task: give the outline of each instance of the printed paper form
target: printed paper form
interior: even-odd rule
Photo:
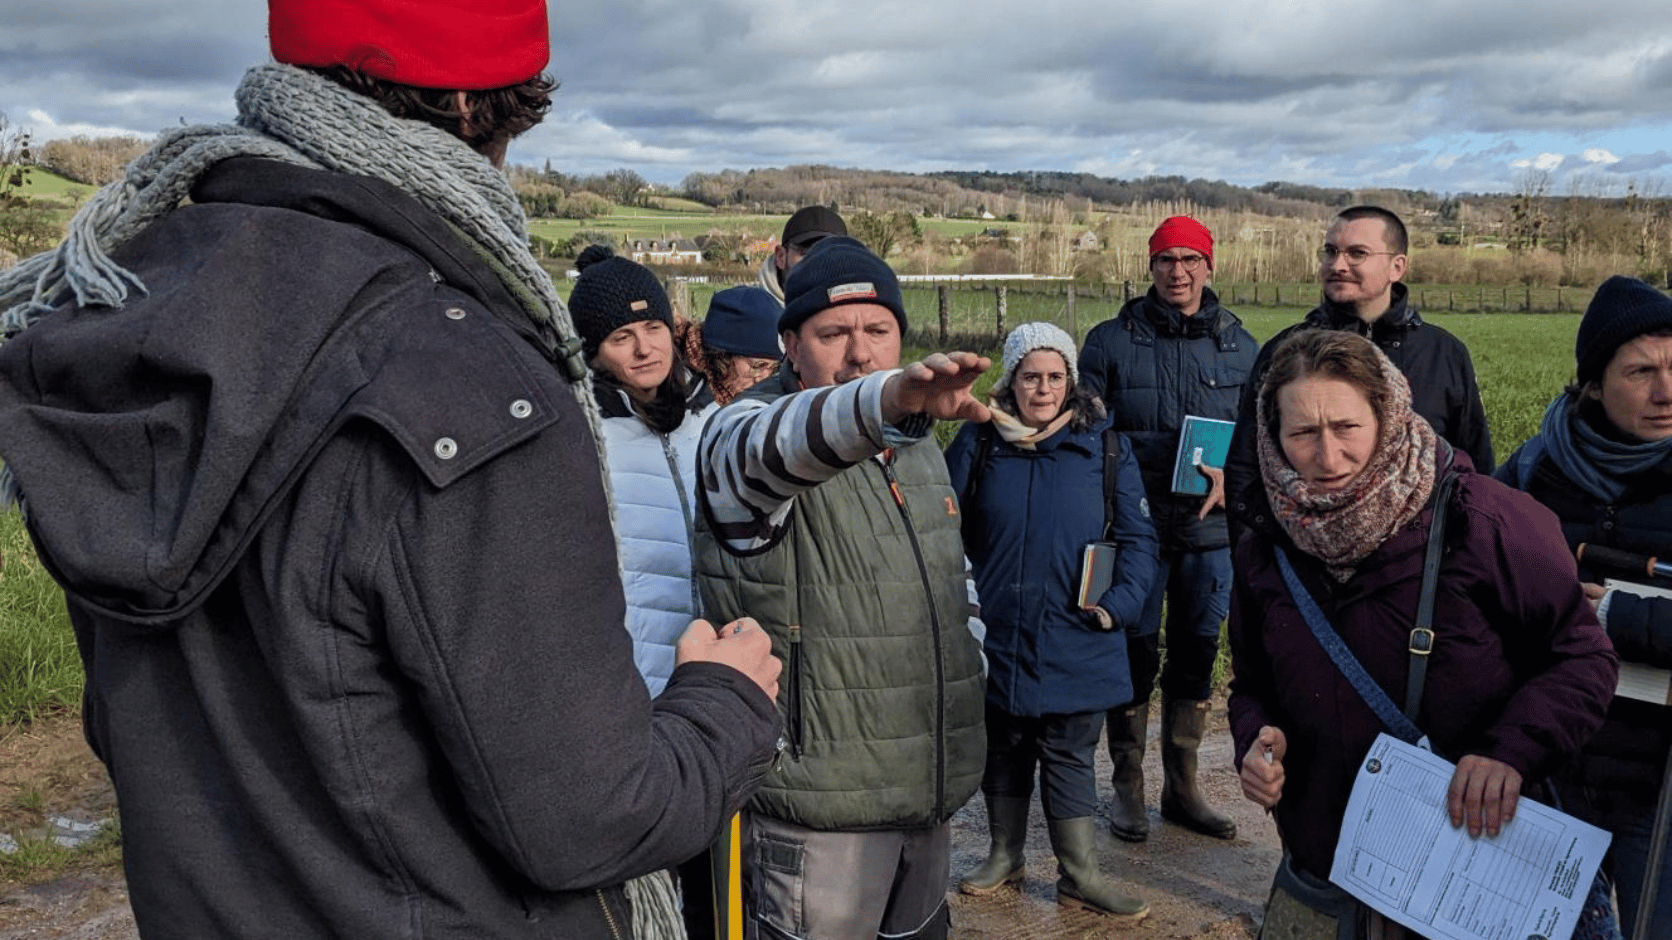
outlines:
[[[1345,815],[1330,880],[1389,918],[1434,940],[1568,940],[1610,836],[1607,832],[1523,797],[1512,820],[1493,838],[1470,839],[1465,828],[1453,829],[1446,812],[1446,794],[1455,765],[1429,752],[1382,733],[1362,764]]]

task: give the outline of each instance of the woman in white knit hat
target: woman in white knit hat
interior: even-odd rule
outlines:
[[[992,422],[962,427],[946,453],[951,480],[961,495],[966,550],[974,566],[987,634],[984,647],[991,667],[986,698],[988,749],[983,785],[993,839],[988,859],[960,880],[960,891],[985,895],[1023,878],[1023,855],[1036,765],[1041,780],[1041,801],[1059,866],[1058,903],[1136,921],[1149,912],[1145,901],[1118,893],[1098,869],[1095,850],[1096,753],[1106,712],[1132,697],[1124,630],[1138,618],[1154,574],[1157,549],[1138,466],[1124,437],[1112,431],[1100,401],[1078,385],[1075,344],[1069,334],[1046,322],[1019,325],[1006,339],[1002,374],[991,398]],[[1102,542],[1114,560],[1108,582],[1090,590],[1082,607],[1081,568],[1088,544]]]

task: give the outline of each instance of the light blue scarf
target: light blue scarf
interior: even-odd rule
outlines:
[[[1565,391],[1553,401],[1543,417],[1540,432],[1547,453],[1560,471],[1588,494],[1606,503],[1616,502],[1625,492],[1627,478],[1655,468],[1672,457],[1672,438],[1642,443],[1627,443],[1605,436],[1580,414],[1580,402]]]

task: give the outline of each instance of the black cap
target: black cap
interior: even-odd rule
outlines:
[[[823,238],[835,235],[846,236],[848,232],[846,225],[837,213],[823,206],[806,206],[796,211],[785,224],[780,242],[785,246],[802,250]]]

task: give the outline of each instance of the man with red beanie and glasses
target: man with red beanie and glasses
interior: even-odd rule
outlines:
[[[691,625],[665,692],[653,701],[634,666],[580,340],[550,280],[527,251],[523,215],[498,166],[512,137],[538,122],[549,104],[544,0],[271,0],[272,62],[250,69],[237,92],[237,123],[172,130],[77,214],[65,245],[0,274],[0,448],[6,497],[21,504],[40,557],[64,588],[87,675],[84,727],[117,788],[131,903],[144,937],[558,938],[635,936],[623,883],[701,853],[755,788],[775,751],[778,662],[754,622]]]
[[[1148,241],[1153,287],[1087,334],[1078,365],[1085,382],[1103,398],[1116,428],[1129,436],[1144,478],[1152,519],[1160,540],[1159,571],[1129,647],[1134,701],[1107,713],[1106,731],[1112,766],[1111,832],[1125,841],[1144,841],[1149,831],[1143,772],[1151,698],[1159,674],[1161,688],[1162,818],[1208,836],[1230,840],[1237,832],[1234,820],[1207,804],[1197,783],[1197,750],[1205,731],[1221,625],[1229,610],[1231,559],[1220,468],[1202,467],[1212,484],[1206,496],[1174,493],[1172,478],[1181,431],[1186,415],[1228,421],[1236,419],[1240,391],[1258,353],[1258,344],[1207,285],[1214,267],[1214,242],[1209,228],[1191,217],[1175,216],[1162,221]],[[1167,611],[1165,667],[1160,663],[1163,601]]]

